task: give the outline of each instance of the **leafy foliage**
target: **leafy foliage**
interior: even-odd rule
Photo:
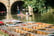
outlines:
[[[46,12],[47,9],[45,3],[47,1],[43,0],[22,0],[25,1],[25,5],[23,6],[28,7],[28,5],[32,7],[32,9],[33,7],[35,12],[37,9],[35,8],[38,8],[38,13],[39,12],[44,13],[42,12]]]
[[[54,12],[50,12],[49,10],[49,12],[42,14],[42,19],[41,17],[42,20],[41,21],[48,23],[52,23],[53,25],[54,21],[54,13],[53,15]]]

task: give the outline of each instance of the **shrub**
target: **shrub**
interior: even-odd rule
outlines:
[[[42,14],[41,18],[42,16],[41,21],[48,23],[54,23],[54,16],[53,12],[49,12]]]

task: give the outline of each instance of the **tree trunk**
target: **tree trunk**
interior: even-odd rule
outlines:
[[[31,15],[33,15],[33,8],[30,6],[28,6],[30,16]]]
[[[33,19],[34,21],[34,17],[33,8],[31,6],[28,6],[30,16],[31,14]]]

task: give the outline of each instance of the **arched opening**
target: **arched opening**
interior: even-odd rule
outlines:
[[[0,16],[6,16],[6,10],[7,10],[5,5],[2,3],[0,3]]]
[[[16,1],[16,2],[12,4],[11,9],[11,14],[17,14],[17,7],[19,7],[19,10],[22,11],[23,7],[24,1]]]

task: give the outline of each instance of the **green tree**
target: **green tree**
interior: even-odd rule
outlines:
[[[37,9],[36,8],[38,8],[38,9],[39,10],[37,11],[42,13],[47,12],[46,9],[45,2],[47,1],[43,0],[22,0],[25,1],[25,5],[23,5],[27,7],[30,6],[35,9],[33,10],[36,11]]]

